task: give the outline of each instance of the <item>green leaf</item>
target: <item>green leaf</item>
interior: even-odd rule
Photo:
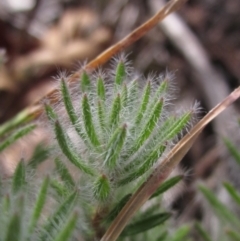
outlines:
[[[126,71],[125,66],[123,61],[119,61],[119,63],[117,65],[115,77],[115,84],[120,85],[122,84],[126,75]]]
[[[132,224],[127,225],[125,229],[123,231],[121,235],[123,237],[124,237],[137,234],[143,232],[144,232],[157,226],[162,224],[167,220],[170,218],[171,214],[169,213],[162,213],[154,215],[153,215],[145,219],[143,219],[140,221],[136,222]]]
[[[147,107],[149,100],[151,92],[151,83],[152,82],[148,81],[145,87],[143,94],[141,103],[135,120],[135,125],[138,125],[141,121],[147,108]]]
[[[48,235],[52,233],[55,228],[61,221],[62,220],[66,219],[72,209],[77,198],[77,193],[75,190],[73,193],[68,196],[65,200],[58,208],[55,212],[49,219],[44,227],[44,228],[42,231],[42,235],[40,236],[40,240],[45,241],[46,239],[46,235]]]
[[[226,182],[225,181],[224,186],[232,198],[240,208],[240,195],[238,191],[237,193],[237,191],[230,183]]]
[[[12,192],[15,193],[16,193],[22,189],[26,183],[26,171],[25,164],[23,160],[21,160],[18,164],[14,173],[12,181]]]
[[[57,118],[57,115],[54,111],[50,105],[46,104],[44,105],[46,114],[50,122],[54,122]]]
[[[72,188],[76,186],[76,185],[68,169],[64,163],[60,160],[57,158],[56,157],[55,162],[57,172],[61,178],[61,179],[65,184],[66,187],[70,187]]]
[[[71,236],[73,232],[77,222],[78,218],[78,216],[79,216],[77,212],[75,212],[72,216],[65,224],[65,225],[58,234],[54,240],[55,241],[65,241],[69,240],[69,239]]]
[[[105,91],[105,87],[103,79],[99,77],[97,80],[97,94],[100,100],[105,101],[106,97]]]
[[[152,111],[147,120],[145,125],[143,126],[139,136],[136,141],[133,148],[132,149],[131,153],[132,153],[136,152],[149,137],[152,133],[158,122],[162,111],[163,105],[163,101],[161,98],[155,105]]]
[[[192,112],[187,112],[172,122],[165,130],[165,132],[163,129],[163,131],[160,138],[163,139],[164,139],[164,141],[172,139],[174,137],[182,131],[185,126],[186,126],[190,119],[192,115]]]
[[[36,226],[36,224],[40,217],[44,206],[46,202],[47,196],[47,192],[49,184],[49,177],[46,177],[43,182],[39,193],[37,197],[31,218],[29,229],[30,234],[34,229]]]
[[[89,76],[86,72],[87,71],[83,71],[82,75],[81,76],[80,82],[81,86],[81,89],[83,93],[86,92],[88,92],[91,88],[91,82]]]
[[[35,149],[33,154],[29,161],[27,163],[27,167],[29,167],[33,169],[36,169],[36,167],[47,159],[49,155],[50,149],[44,146],[42,145],[44,144],[39,144]]]
[[[203,241],[212,241],[212,240],[209,235],[203,228],[199,222],[196,222],[195,225],[195,227],[197,231],[201,237]]]
[[[167,237],[168,233],[169,232],[165,231],[155,240],[158,241],[165,241]]]
[[[70,140],[68,136],[64,132],[58,120],[55,123],[55,132],[56,138],[60,147],[62,151],[68,159],[68,160],[82,171],[90,175],[94,175],[94,171],[90,167],[85,164],[79,155],[73,149],[73,145]]]
[[[121,104],[121,98],[119,92],[116,97],[113,101],[111,110],[110,115],[109,123],[111,127],[113,127],[118,124],[120,118]]]
[[[56,192],[60,197],[66,197],[69,192],[69,189],[68,189],[58,181],[56,180],[51,180],[50,185]]]
[[[99,122],[102,133],[105,133],[106,129],[106,113],[104,103],[100,100],[99,99],[97,108]]]
[[[107,217],[106,218],[106,222],[110,222],[114,220],[114,219],[125,205],[128,201],[132,195],[133,194],[128,194],[124,196],[115,206],[109,213]]]
[[[5,123],[1,125],[0,126],[0,137],[4,136],[7,133],[15,129],[20,126],[20,125],[25,124],[33,119],[33,116],[31,115],[29,115],[28,111],[24,111],[26,110],[22,111],[11,119],[9,120]]]
[[[121,94],[121,100],[122,102],[121,103],[122,107],[126,107],[128,98],[128,89],[126,83],[123,83]]]
[[[158,189],[157,188],[156,192],[150,197],[153,198],[162,194],[178,183],[183,179],[183,176],[182,175],[178,175],[178,176],[173,177],[169,179],[162,183]]]
[[[96,199],[101,201],[105,201],[108,197],[110,193],[110,184],[108,179],[105,175],[101,175],[94,183],[93,188],[93,193]]]
[[[117,129],[111,138],[108,144],[105,157],[104,160],[104,165],[112,169],[117,166],[117,160],[120,155],[120,154],[126,138],[127,126],[125,123],[123,126]]]
[[[185,240],[186,236],[188,235],[190,231],[190,227],[186,225],[181,226],[179,229],[177,229],[172,237],[167,240],[169,241],[181,241]]]
[[[11,218],[10,222],[8,226],[7,232],[6,234],[5,241],[17,241],[21,240],[21,222],[20,215],[18,213],[14,213],[12,217]]]
[[[131,81],[129,85],[127,85],[128,89],[127,87],[127,100],[125,105],[126,107],[126,111],[130,113],[132,113],[134,110],[135,112],[136,104],[138,104],[138,98],[139,98],[138,96],[139,90],[138,86],[139,82],[138,84],[138,79],[133,79],[135,80]]]
[[[240,236],[239,232],[236,232],[232,230],[227,230],[226,232],[229,238],[233,241],[240,241]]]
[[[98,147],[100,145],[93,121],[91,110],[88,98],[86,94],[84,94],[82,101],[82,109],[84,124],[87,135],[88,136],[91,143],[94,147]]]
[[[154,134],[152,138],[147,145],[146,149],[147,148],[149,148],[156,143],[160,144],[170,140],[179,134],[186,126],[191,118],[192,114],[192,112],[187,112],[177,118],[170,116],[158,129]]]
[[[72,102],[70,93],[66,83],[64,79],[61,79],[61,91],[63,99],[64,104],[70,119],[73,124],[75,124],[78,120],[78,118],[75,112],[75,110],[73,106],[73,104]]]
[[[10,196],[11,195],[7,194],[3,197],[2,205],[2,209],[4,213],[4,214],[8,214],[8,213],[10,209],[11,203]]]
[[[23,127],[15,132],[15,133],[12,134],[3,141],[0,144],[0,152],[2,151],[9,146],[15,142],[19,139],[25,136],[31,132],[31,131],[35,129],[36,125],[28,125],[24,127]]]
[[[79,123],[79,118],[76,113],[72,102],[70,93],[67,86],[66,82],[62,79],[61,82],[61,90],[63,98],[63,101],[68,114],[70,120],[79,136],[85,141],[86,139],[85,133],[83,131],[80,124]]]
[[[231,154],[239,165],[240,165],[240,153],[236,147],[234,146],[232,142],[225,138],[224,139],[223,138],[224,142],[228,149]]]
[[[169,80],[163,80],[156,91],[155,90],[154,97],[152,99],[150,104],[147,110],[148,112],[152,112],[151,111],[154,106],[157,101],[158,103],[159,98],[162,98],[164,93],[166,92],[169,86]]]
[[[213,209],[217,214],[220,218],[236,227],[240,228],[240,221],[236,216],[236,215],[229,210],[225,205],[221,203],[211,191],[205,187],[201,185],[202,186],[199,186],[200,191],[201,191]]]
[[[128,183],[133,181],[140,177],[141,176],[147,171],[149,170],[162,154],[167,146],[163,145],[159,147],[158,147],[151,153],[150,154],[143,164],[135,171],[131,173],[126,177],[120,180],[118,183],[119,186],[128,184]],[[124,171],[131,170],[130,166],[128,165],[125,169]],[[134,166],[134,162],[130,165]]]

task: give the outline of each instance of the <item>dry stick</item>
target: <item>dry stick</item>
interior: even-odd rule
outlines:
[[[187,0],[172,0],[165,5],[159,12],[143,24],[117,43],[109,48],[90,62],[85,66],[85,70],[91,71],[101,65],[105,63],[112,57],[135,42],[143,36],[156,25],[167,16],[174,11],[178,10]],[[25,110],[32,119],[36,119],[44,111],[42,106],[38,100],[34,107],[30,107]],[[49,99],[51,103],[55,103],[59,101],[56,88],[48,93],[45,97]],[[76,72],[69,78],[69,82],[74,82],[78,80],[81,73],[81,70]]]
[[[138,190],[131,198],[118,215],[100,241],[115,241],[118,237],[128,222],[134,214],[149,198],[156,190],[159,186],[169,175],[173,169],[181,160],[188,151],[198,136],[205,126],[217,116],[231,104],[240,97],[240,87],[239,87],[234,91],[226,98],[214,108],[197,124],[196,124],[188,134],[184,136],[182,140],[173,148],[169,154],[159,165],[153,172],[148,179]]]

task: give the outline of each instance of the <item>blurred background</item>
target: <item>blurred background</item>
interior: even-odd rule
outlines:
[[[4,122],[26,107],[43,97],[55,84],[53,77],[61,70],[66,70],[69,74],[77,70],[82,62],[91,60],[104,50],[124,37],[138,26],[156,13],[165,2],[158,0],[103,0],[99,1],[87,0],[0,0],[0,60],[3,64],[0,70],[0,123]],[[199,118],[227,96],[230,92],[240,84],[240,1],[232,0],[189,0],[178,12],[173,14],[148,33],[141,39],[125,50],[134,67],[142,73],[158,73],[169,71],[175,73],[176,85],[179,90],[176,105],[189,107],[198,99],[202,108]],[[186,173],[185,187],[179,191],[172,193],[168,199],[169,204],[179,215],[177,222],[181,223],[196,218],[212,222],[203,206],[196,190],[196,185],[199,181],[204,182],[218,193],[220,199],[228,202],[221,190],[221,180],[230,179],[236,187],[240,187],[239,169],[231,159],[222,142],[222,137],[228,137],[237,145],[239,141],[240,132],[237,123],[240,107],[238,100],[235,105],[228,109],[205,129],[181,164],[180,171]],[[24,155],[34,149],[34,145],[47,140],[46,133],[42,132],[34,136],[30,145],[25,146]],[[9,163],[13,160],[17,160],[23,151],[18,146],[6,153],[3,159]]]

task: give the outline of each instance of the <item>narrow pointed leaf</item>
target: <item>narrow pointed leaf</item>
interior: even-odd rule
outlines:
[[[106,129],[106,113],[104,103],[100,100],[99,99],[98,104],[97,108],[98,106],[97,112],[98,110],[98,117],[100,126],[102,133],[105,133]]]
[[[55,160],[56,169],[58,173],[61,178],[61,179],[65,184],[66,187],[73,187],[71,188],[75,187],[75,183],[68,169],[64,163],[60,160],[57,157]]]
[[[57,115],[54,111],[52,107],[49,105],[45,104],[44,107],[45,107],[45,111],[47,116],[50,121],[55,121],[57,119]]]
[[[64,132],[59,122],[57,120],[55,123],[55,134],[59,145],[62,151],[68,159],[68,160],[82,171],[90,175],[94,175],[94,171],[88,166],[83,161],[80,157],[73,149],[73,145],[70,140],[68,136]]]
[[[151,102],[148,107],[147,112],[149,112],[150,113],[156,102],[158,102],[159,99],[163,97],[163,95],[167,90],[169,86],[169,82],[168,80],[164,80],[164,82],[163,80],[156,91],[155,90],[154,96]]]
[[[105,101],[106,96],[105,91],[105,86],[102,78],[98,78],[97,83],[97,94],[100,100]]]
[[[123,231],[121,235],[121,237],[124,237],[137,234],[143,232],[144,232],[153,228],[164,223],[164,222],[170,218],[171,214],[169,213],[161,213],[149,217],[140,221],[136,222],[132,224],[127,225],[125,229]]]
[[[175,232],[173,236],[174,237],[167,239],[170,241],[180,241],[185,240],[187,235],[188,235],[190,231],[190,227],[185,225],[184,225],[177,230]]]
[[[158,241],[165,241],[168,239],[166,239],[168,235],[168,233],[169,232],[165,231],[155,240]]]
[[[55,228],[55,226],[59,224],[61,220],[63,220],[67,218],[74,205],[73,205],[77,198],[77,192],[74,192],[68,196],[65,200],[58,208],[48,221],[44,228],[43,232],[40,238],[42,241],[46,240],[46,236],[48,233],[48,235],[52,233],[52,232]]]
[[[135,125],[138,125],[141,121],[147,108],[147,107],[149,100],[151,92],[151,85],[150,81],[148,81],[145,87],[142,98],[142,102],[140,103],[140,107],[138,111],[138,113],[135,120]]]
[[[33,169],[36,169],[39,165],[40,164],[46,160],[47,160],[47,159],[49,155],[50,149],[42,144],[39,144],[35,149],[33,154],[29,161],[27,163],[27,167],[29,167]]]
[[[6,215],[7,213],[8,215],[8,211],[10,210],[11,203],[10,196],[11,195],[7,194],[3,197],[2,206],[2,208]]]
[[[212,240],[209,235],[203,228],[199,222],[196,222],[195,225],[195,227],[201,237],[203,241],[212,241]]]
[[[150,114],[146,123],[142,128],[142,130],[134,145],[133,149],[132,147],[132,152],[136,152],[148,138],[152,133],[153,129],[156,127],[156,123],[157,124],[161,114],[163,106],[163,101],[162,99],[158,101],[154,107],[151,114]]]
[[[101,201],[105,201],[108,197],[110,193],[111,188],[110,187],[110,183],[108,179],[105,175],[101,175],[95,182],[93,188],[93,193],[96,199]]]
[[[77,124],[76,123],[78,119],[77,115],[76,115],[70,95],[69,90],[67,86],[66,82],[63,78],[61,81],[61,91],[63,99],[64,104],[70,119],[73,124]]]
[[[23,127],[15,132],[15,133],[12,134],[3,141],[0,144],[0,152],[1,152],[6,148],[15,142],[19,139],[25,136],[35,129],[36,125],[29,125],[24,127]]]
[[[125,173],[129,173],[130,171],[132,174],[134,169],[135,171],[141,168],[141,163],[143,167],[144,166],[149,164],[150,165],[154,163],[154,160],[158,159],[162,154],[164,152],[166,145],[167,147],[166,143],[163,145],[159,145],[155,146],[152,148],[149,147],[149,151],[147,152],[139,153],[135,158],[131,159],[130,163],[125,166],[124,166],[123,170]]]
[[[62,79],[61,82],[61,90],[63,98],[63,101],[67,112],[70,120],[79,136],[85,141],[86,139],[85,133],[83,131],[80,124],[79,123],[79,118],[77,115],[72,102],[70,93],[66,83],[65,80]]]
[[[115,206],[109,213],[106,219],[107,222],[110,222],[116,217],[123,207],[125,205],[132,195],[133,194],[128,194],[124,196]]]
[[[115,167],[117,164],[117,160],[119,156],[126,138],[127,126],[125,123],[123,126],[117,129],[111,138],[107,147],[106,154],[104,160],[104,165],[111,169]]]
[[[230,240],[235,241],[240,241],[240,236],[239,232],[238,232],[231,230],[227,230],[226,232],[228,236],[230,239]]]
[[[22,238],[20,238],[21,232],[21,222],[20,217],[18,213],[16,213],[11,217],[10,222],[8,226],[8,230],[6,230],[7,234],[6,232],[6,236],[4,240],[5,241],[18,241]]]
[[[123,82],[126,75],[125,65],[123,61],[119,61],[119,63],[117,65],[115,77],[115,82],[117,85],[121,85]]]
[[[163,131],[164,135],[162,137],[165,141],[168,140],[172,139],[174,137],[182,131],[185,126],[186,128],[187,123],[188,123],[192,116],[192,111],[184,114],[179,118],[178,118],[172,123],[171,128],[170,128],[164,132]]]
[[[0,137],[4,136],[7,133],[11,131],[16,129],[18,127],[23,124],[25,124],[31,120],[32,118],[33,120],[32,116],[29,115],[28,111],[24,110],[15,116],[11,119],[4,123],[5,124],[0,125]]]
[[[53,179],[52,181],[51,179],[50,185],[56,192],[60,197],[66,197],[69,192],[69,189],[68,189],[58,181]]]
[[[23,217],[23,216],[25,213],[26,212],[25,207],[25,195],[23,193],[19,193],[21,194],[17,197],[17,202],[16,200],[17,206],[16,206],[18,214],[20,218]]]
[[[110,114],[110,118],[109,122],[111,127],[112,127],[118,124],[120,116],[121,106],[121,99],[120,94],[117,94],[116,98],[113,101],[113,102]]]
[[[206,125],[211,121],[223,111],[232,103],[239,98],[240,94],[240,86],[214,108],[200,121],[193,127],[191,131],[182,138],[174,147],[166,158],[160,163],[149,177],[147,181],[143,183],[134,195],[130,199],[120,212],[116,218],[112,223],[100,241],[115,241],[118,237],[126,225],[134,214],[149,198],[156,190],[163,181],[168,177],[171,172],[179,163],[185,155]]]
[[[224,186],[232,198],[240,208],[240,193],[229,183],[225,182],[224,185]]]
[[[57,236],[54,240],[55,241],[65,241],[69,240],[69,239],[71,236],[73,232],[77,222],[78,218],[78,214],[76,211],[72,216],[66,223],[65,225],[61,230]]]
[[[88,92],[91,88],[91,82],[89,76],[86,72],[87,71],[83,71],[82,75],[81,76],[80,83],[82,92],[85,93],[83,92]]]
[[[166,147],[167,146],[163,145],[154,150],[148,157],[142,165],[135,171],[131,173],[125,178],[121,179],[118,183],[119,186],[128,184],[129,183],[135,180],[141,176],[151,168],[155,162],[157,162],[159,157],[161,156],[164,151]],[[134,163],[133,164],[134,166]]]
[[[178,176],[173,177],[169,179],[162,183],[158,189],[156,191],[150,198],[153,198],[162,194],[178,183],[183,179],[183,176],[182,175],[178,175]]]
[[[169,86],[169,79],[164,79],[160,84],[155,94],[155,98],[157,99],[158,98],[165,92],[166,92]]]
[[[122,102],[121,103],[122,107],[126,107],[128,98],[128,88],[126,83],[124,83],[122,87],[121,96],[121,100]]]
[[[229,210],[225,205],[220,202],[217,198],[210,190],[205,187],[201,185],[202,186],[199,186],[200,191],[201,191],[211,206],[218,216],[224,220],[224,221],[229,223],[236,227],[240,228],[240,221],[236,216],[236,215]]]
[[[14,173],[14,175],[12,181],[12,192],[15,193],[16,193],[22,189],[26,183],[26,169],[25,164],[23,160],[21,160],[18,164]]]
[[[236,147],[234,146],[232,142],[225,138],[224,139],[225,145],[226,145],[229,151],[234,158],[236,162],[240,165],[240,153]]]
[[[133,111],[135,111],[136,105],[137,103],[138,105],[138,98],[139,90],[138,86],[139,82],[138,84],[138,79],[136,79],[132,81],[131,82],[128,86],[127,84],[127,99],[126,104],[125,104],[128,111],[130,114]]]
[[[37,197],[37,199],[34,206],[32,215],[29,228],[29,232],[31,233],[35,227],[37,222],[38,221],[40,217],[44,206],[46,202],[47,196],[47,192],[49,184],[49,177],[46,177],[43,182],[39,193]]]
[[[93,119],[91,111],[90,104],[88,98],[86,94],[84,94],[82,101],[82,107],[83,117],[85,129],[86,132],[90,141],[93,146],[97,147],[100,145],[93,121]]]

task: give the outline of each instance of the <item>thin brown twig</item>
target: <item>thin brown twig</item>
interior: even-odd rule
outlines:
[[[85,70],[91,71],[102,65],[115,55],[129,46],[135,42],[143,36],[150,30],[155,26],[167,16],[171,13],[179,9],[187,0],[171,0],[163,7],[151,18],[129,34],[124,38],[106,50],[85,66]],[[43,97],[33,105],[24,110],[32,119],[36,119],[43,112],[43,108],[40,103],[43,98],[48,98],[51,103],[55,103],[59,101],[59,100],[56,94],[57,90],[53,88],[47,95]],[[69,77],[69,82],[74,82],[78,80],[82,70],[77,71]]]

